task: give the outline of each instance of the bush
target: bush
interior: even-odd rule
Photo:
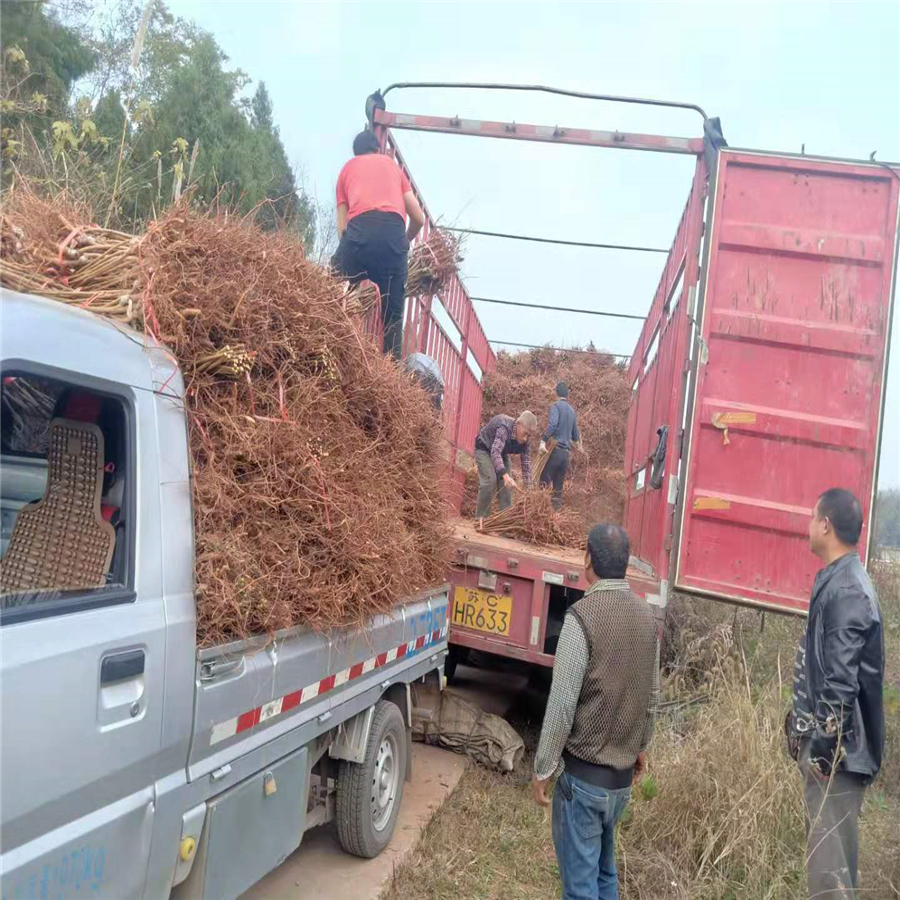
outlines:
[[[627,898],[669,897],[696,900],[734,898],[801,898],[804,884],[803,861],[804,828],[801,783],[794,764],[785,751],[781,723],[783,704],[774,681],[755,699],[746,679],[724,676],[709,705],[697,708],[682,731],[671,722],[661,721],[651,752],[655,797],[642,790],[633,791],[632,817],[622,826],[620,842],[621,875]]]

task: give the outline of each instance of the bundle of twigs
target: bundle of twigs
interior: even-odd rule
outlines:
[[[533,467],[532,478],[534,483],[537,484],[545,468],[550,456],[558,443],[555,438],[550,438],[546,443],[546,452],[539,454],[537,459]]]
[[[460,239],[449,233],[435,228],[426,240],[419,243],[413,249],[409,263],[406,290],[407,296],[413,297],[440,294],[450,278],[458,273],[462,259],[460,255]],[[373,285],[367,284],[349,291],[346,300],[348,310],[362,315],[372,308],[378,297],[377,291]]]
[[[450,539],[442,483],[441,426],[425,394],[363,334],[356,319],[346,311],[341,284],[305,257],[301,246],[288,234],[264,234],[250,223],[223,213],[199,214],[181,203],[148,229],[137,244],[78,225],[74,212],[66,210],[66,225],[31,202],[22,203],[14,224],[26,233],[25,251],[30,253],[29,290],[67,302],[75,279],[79,290],[105,290],[113,280],[112,261],[129,269],[122,286],[137,278],[146,341],[164,341],[182,366],[189,423],[196,530],[195,548],[198,637],[204,645],[268,632],[302,623],[321,629],[358,623],[443,580],[449,559]],[[64,252],[74,244],[77,260]]]
[[[246,376],[251,372],[255,355],[249,352],[240,345],[234,346],[226,345],[222,348],[208,353],[201,353],[194,361],[193,371],[197,375],[209,375],[230,378],[241,378]]]
[[[457,273],[461,262],[459,238],[445,231],[434,229],[426,241],[421,242],[414,248],[410,262],[407,281],[407,296],[433,295],[440,292],[451,277]]]
[[[579,515],[564,508],[558,511],[553,508],[550,492],[545,490],[533,490],[521,493],[511,507],[477,521],[476,529],[485,534],[495,534],[539,545],[560,546],[571,548],[584,546],[587,534]]]
[[[17,291],[38,294],[134,325],[141,323],[141,302],[138,294],[139,254],[139,239],[131,235],[93,225],[75,225],[77,210],[55,208],[53,202],[41,200],[29,192],[13,192],[5,197],[7,213],[3,218],[0,248],[0,284]]]

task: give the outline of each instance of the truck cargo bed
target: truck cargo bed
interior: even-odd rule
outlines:
[[[200,778],[290,733],[290,743],[306,742],[344,721],[366,706],[371,691],[383,691],[387,683],[408,682],[441,664],[447,645],[449,584],[427,591],[385,616],[376,617],[361,628],[336,629],[322,634],[301,626],[265,636],[200,650],[197,654],[195,718],[188,779]]]

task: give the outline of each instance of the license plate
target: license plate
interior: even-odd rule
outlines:
[[[511,622],[512,602],[511,596],[499,595],[485,590],[456,586],[454,594],[454,604],[452,621],[454,625],[499,635],[508,636]]]

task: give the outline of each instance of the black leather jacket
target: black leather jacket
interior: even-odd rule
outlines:
[[[812,591],[807,628],[806,673],[816,724],[810,738],[810,758],[819,761],[823,771],[829,771],[837,746],[837,732],[833,725],[839,725],[844,755],[837,768],[872,779],[881,767],[885,730],[883,704],[884,655],[883,624],[877,594],[856,552],[841,557],[819,572]],[[833,726],[825,726],[830,718]]]

